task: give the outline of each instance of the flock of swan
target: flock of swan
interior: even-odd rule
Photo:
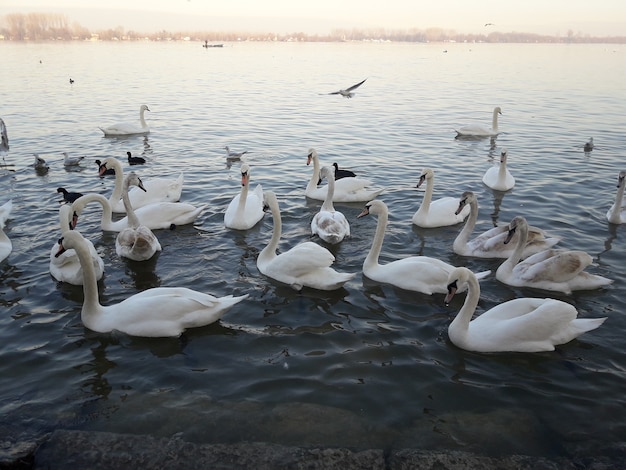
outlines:
[[[117,232],[115,247],[119,256],[137,261],[149,260],[162,248],[154,231],[193,223],[204,208],[180,201],[183,183],[182,172],[177,178],[154,178],[143,182],[134,170],[125,175],[120,160],[110,157],[99,163],[99,175],[115,170],[115,187],[109,198],[95,192],[69,198],[64,188],[59,188],[65,199],[59,210],[60,237],[50,251],[50,273],[56,280],[82,286],[85,294],[80,317],[86,327],[97,332],[119,331],[132,335],[151,337],[178,336],[186,329],[212,323],[248,295],[219,297],[180,287],[152,288],[131,296],[117,304],[102,306],[99,302],[97,282],[104,274],[104,264],[94,247],[76,228],[82,213],[93,201],[102,207],[101,230]],[[307,197],[323,203],[311,222],[311,233],[327,244],[336,245],[350,237],[350,223],[333,203],[361,202],[366,204],[358,218],[373,215],[378,219],[370,250],[363,263],[362,274],[373,281],[429,295],[437,293],[445,294],[447,304],[457,292],[468,291],[463,306],[449,327],[449,338],[457,347],[476,352],[525,352],[548,351],[600,326],[607,318],[580,319],[575,308],[566,302],[548,298],[519,298],[503,303],[473,318],[480,296],[480,281],[489,277],[490,271],[476,273],[427,256],[410,256],[381,264],[379,259],[388,223],[388,206],[379,198],[385,189],[347,170],[321,164],[316,149],[309,149],[306,165],[312,165],[311,177],[304,191]],[[586,252],[553,248],[561,239],[528,224],[523,216],[516,216],[509,223],[473,236],[478,214],[478,200],[473,192],[465,191],[460,198],[448,197],[433,200],[434,170],[425,167],[416,186],[426,185],[424,197],[411,222],[425,229],[463,224],[451,249],[460,256],[503,260],[494,277],[503,284],[565,293],[601,288],[611,284],[613,280],[584,271],[593,260]],[[277,254],[282,234],[281,212],[276,194],[258,185],[250,191],[252,166],[244,162],[241,166],[241,188],[224,210],[224,227],[234,230],[247,230],[258,224],[270,209],[273,226],[271,237],[256,259],[258,271],[269,278],[298,290],[304,287],[325,291],[341,288],[358,274],[340,272],[334,268],[335,257],[326,247],[308,240]],[[515,179],[507,167],[507,151],[503,149],[499,161],[486,171],[482,180],[485,185],[498,191],[507,191],[514,187]],[[608,221],[617,224],[626,223],[626,205],[623,200],[626,172],[621,171],[618,178],[616,199],[606,215]],[[102,129],[106,136],[150,132],[143,117],[148,106],[141,105],[139,126],[121,124]],[[0,207],[0,261],[10,255],[11,243],[3,230],[13,208],[11,200]],[[460,135],[493,135],[498,133],[497,117],[502,111],[496,106],[491,129],[481,126],[463,126],[456,131]],[[113,222],[112,213],[126,214]]]

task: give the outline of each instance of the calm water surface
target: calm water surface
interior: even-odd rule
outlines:
[[[507,45],[463,44],[443,45],[236,43],[206,50],[197,43],[144,43],[0,44],[0,115],[8,126],[11,147],[0,173],[0,204],[12,197],[15,206],[6,230],[14,250],[0,266],[0,411],[3,420],[37,435],[58,428],[140,433],[205,442],[269,441],[284,444],[390,448],[415,447],[560,456],[581,447],[599,455],[608,445],[626,440],[625,274],[624,227],[607,224],[605,214],[614,199],[617,174],[624,166],[624,137],[626,48],[613,45]],[[424,193],[414,188],[423,167],[435,169],[435,197],[459,195],[473,189],[480,201],[478,232],[519,215],[563,238],[561,247],[585,250],[596,259],[591,271],[616,280],[608,289],[564,295],[504,286],[492,277],[483,282],[479,312],[519,296],[554,297],[574,304],[582,317],[609,316],[604,326],[550,353],[484,355],[459,350],[447,339],[447,327],[462,304],[464,295],[445,308],[442,295],[424,296],[365,280],[360,272],[377,224],[375,217],[356,218],[363,204],[338,205],[351,222],[352,236],[334,249],[337,270],[360,273],[342,289],[331,293],[305,290],[299,294],[258,274],[255,258],[271,237],[271,215],[247,233],[226,230],[222,213],[239,188],[239,163],[226,164],[224,146],[247,151],[253,182],[277,193],[283,216],[282,250],[310,238],[310,220],[321,204],[303,197],[312,170],[305,163],[308,149],[315,146],[323,163],[338,163],[387,188],[382,197],[392,212],[380,262],[420,253],[477,270],[496,269],[500,261],[463,258],[452,253],[452,243],[461,226],[424,230],[410,224]],[[58,283],[49,274],[49,251],[59,235],[57,188],[110,195],[113,179],[98,179],[94,159],[112,156],[124,158],[127,150],[149,161],[136,169],[142,178],[185,174],[183,202],[208,205],[195,224],[157,233],[164,250],[151,262],[133,263],[116,257],[113,234],[99,230],[99,210],[87,211],[79,226],[105,260],[105,275],[100,284],[101,304],[116,303],[136,292],[154,286],[185,286],[219,295],[250,293],[249,298],[231,310],[216,324],[189,331],[178,339],[147,339],[88,331],[81,323],[82,288]],[[97,127],[136,118],[140,104],[149,104],[150,136],[119,139],[103,138]],[[482,175],[504,147],[509,151],[509,167],[518,184],[504,195],[482,185]],[[501,133],[496,140],[454,140],[454,127],[473,120],[490,124],[493,106],[502,106]],[[366,79],[353,100],[321,95]],[[62,165],[62,152],[86,157],[80,169],[68,172]],[[40,153],[51,165],[45,176],[32,169],[33,153]],[[581,147],[592,136],[597,149],[586,155]]]

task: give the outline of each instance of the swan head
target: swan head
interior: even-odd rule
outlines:
[[[245,186],[249,184],[250,173],[250,169],[249,165],[244,163],[241,167],[241,186]]]
[[[431,179],[434,177],[434,173],[432,169],[428,168],[427,168],[422,171],[416,187],[419,188],[426,180]]]
[[[502,115],[502,112],[500,107],[499,106],[494,108],[494,114],[498,114]]]
[[[277,205],[278,203],[276,196],[274,192],[270,190],[267,190],[263,192],[263,196],[264,210],[266,210],[272,207],[272,205]]]
[[[58,240],[59,249],[55,255],[55,258],[57,258],[63,254],[66,250],[72,249],[81,244],[84,243],[84,238],[80,232],[74,230],[63,234],[65,235]]]
[[[461,291],[473,273],[467,268],[463,267],[458,267],[450,272],[447,283],[447,294],[444,300],[444,303],[447,307],[458,290]]]
[[[150,110],[147,105],[143,104],[140,107],[140,112],[149,111],[150,111]]]
[[[525,218],[521,216],[515,216],[509,224],[509,229],[508,234],[505,240],[504,239],[504,244],[508,244],[511,240],[515,234],[517,230],[523,227],[527,228],[527,223]]]
[[[138,176],[134,171],[131,171],[126,177],[124,181],[124,187],[126,191],[131,186],[136,186],[138,187],[145,192],[147,192],[141,180]]]
[[[310,165],[311,161],[316,160],[318,157],[318,155],[315,149],[314,148],[310,148],[307,157],[307,165]]]
[[[500,161],[500,163],[506,163],[508,153],[506,148],[503,148],[501,152]]]
[[[459,200],[459,205],[456,211],[455,210],[455,215],[459,215],[465,207],[469,204],[470,204],[476,200],[475,194],[471,191],[465,191],[461,196]]]
[[[626,171],[620,171],[618,178],[617,188],[619,188],[623,186],[625,181],[626,175]]]
[[[328,166],[325,166],[321,168],[320,173],[320,180],[325,178],[329,181],[332,177],[334,180],[334,169],[332,169]]]
[[[386,204],[382,201],[378,200],[373,200],[368,202],[362,211],[356,218],[360,218],[371,214],[375,215],[379,215],[388,211]]]

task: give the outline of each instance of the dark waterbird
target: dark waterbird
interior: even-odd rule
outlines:
[[[63,197],[63,201],[61,202],[72,203],[75,201],[79,198],[83,196],[83,194],[78,192],[68,192],[65,188],[61,187],[60,186],[57,190],[58,193],[62,193]]]
[[[128,161],[129,165],[136,165],[145,164],[146,162],[145,158],[139,157],[133,157],[130,151],[127,151]]]

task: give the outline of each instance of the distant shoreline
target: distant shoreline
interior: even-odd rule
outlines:
[[[120,25],[114,28],[90,30],[60,13],[12,13],[0,17],[0,41],[138,41],[198,41],[214,43],[250,41],[279,42],[348,42],[359,41],[382,42],[433,43],[545,43],[568,44],[626,44],[626,36],[593,36],[569,29],[565,35],[547,35],[519,32],[500,32],[495,25],[489,29],[489,33],[459,33],[453,30],[434,27],[423,29],[412,28],[408,29],[334,29],[328,34],[313,34],[300,32],[280,33],[269,31],[263,32],[206,30],[140,32],[126,29]]]

